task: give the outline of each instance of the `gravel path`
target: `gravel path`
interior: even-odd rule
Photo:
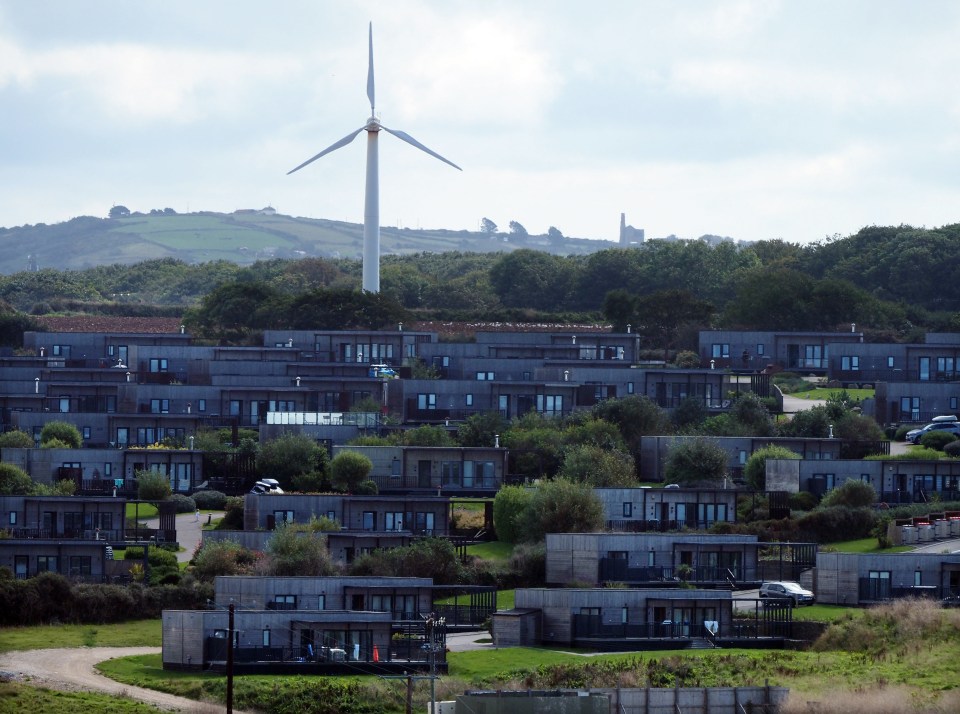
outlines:
[[[139,700],[164,710],[200,714],[221,713],[225,706],[200,702],[157,691],[119,683],[100,674],[94,668],[95,664],[112,658],[146,654],[159,654],[160,647],[97,647],[91,648],[49,649],[11,652],[0,654],[0,675],[9,678],[52,689],[72,691],[90,691]]]

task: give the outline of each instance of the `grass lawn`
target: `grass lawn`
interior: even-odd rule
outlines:
[[[467,554],[490,560],[501,562],[506,562],[511,556],[513,549],[513,544],[499,541],[494,541],[467,546]]]
[[[53,625],[5,628],[0,639],[0,652],[48,648],[108,646],[113,647],[126,647],[161,646],[161,621],[157,619],[110,624],[92,625]]]
[[[825,546],[820,550],[831,550],[844,553],[895,553],[906,552],[912,550],[912,546],[897,546],[885,549],[879,547],[877,538],[866,538],[855,540],[831,543]]]
[[[158,510],[156,506],[152,504],[142,503],[139,504],[129,503],[126,506],[126,519],[131,520],[138,517],[140,521],[148,519],[158,517]]]
[[[73,714],[84,711],[102,714],[156,714],[157,708],[133,700],[85,692],[68,692],[36,687],[16,682],[0,682],[0,712],[42,712],[46,714]]]
[[[873,398],[875,394],[875,389],[849,389],[843,390],[835,388],[816,388],[800,392],[790,394],[790,396],[802,399],[819,400],[826,400],[832,395],[845,391],[852,400],[861,401],[868,398]]]

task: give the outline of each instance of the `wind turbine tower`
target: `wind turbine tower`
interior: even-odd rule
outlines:
[[[341,139],[290,171],[288,175],[293,173],[325,155],[350,143],[363,131],[367,131],[367,148],[362,275],[362,290],[375,293],[379,292],[379,260],[380,246],[379,223],[379,180],[378,157],[378,135],[381,130],[385,131],[459,170],[460,167],[425,146],[403,131],[390,129],[381,124],[375,113],[374,71],[371,22],[369,28],[369,54],[367,92],[371,108],[371,115],[365,125]]]

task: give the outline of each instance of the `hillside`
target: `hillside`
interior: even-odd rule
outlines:
[[[243,265],[267,258],[318,257],[360,259],[362,250],[362,225],[322,219],[299,218],[266,212],[244,211],[230,214],[204,212],[185,214],[154,212],[117,218],[80,217],[55,225],[42,224],[0,229],[0,275],[39,269],[75,270],[116,263],[129,264],[156,258],[175,258],[191,264],[224,260]],[[427,252],[500,252],[525,247],[562,255],[583,255],[615,246],[611,241],[565,238],[551,243],[545,236],[530,236],[522,242],[512,235],[462,231],[401,229],[381,227],[381,253],[399,255]]]

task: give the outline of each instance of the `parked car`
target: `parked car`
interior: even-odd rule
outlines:
[[[268,478],[264,478],[257,481],[251,489],[251,493],[258,494],[272,493],[275,494],[283,494],[284,492],[276,479]]]
[[[790,581],[772,581],[762,583],[759,592],[760,599],[771,599],[788,600],[792,601],[793,606],[799,606],[804,604],[811,605],[815,603],[815,598],[814,593],[801,587],[798,583]]]
[[[906,440],[914,444],[919,444],[921,439],[924,435],[933,431],[945,431],[960,437],[960,422],[937,421],[932,422],[921,428],[909,431],[906,435]]]

